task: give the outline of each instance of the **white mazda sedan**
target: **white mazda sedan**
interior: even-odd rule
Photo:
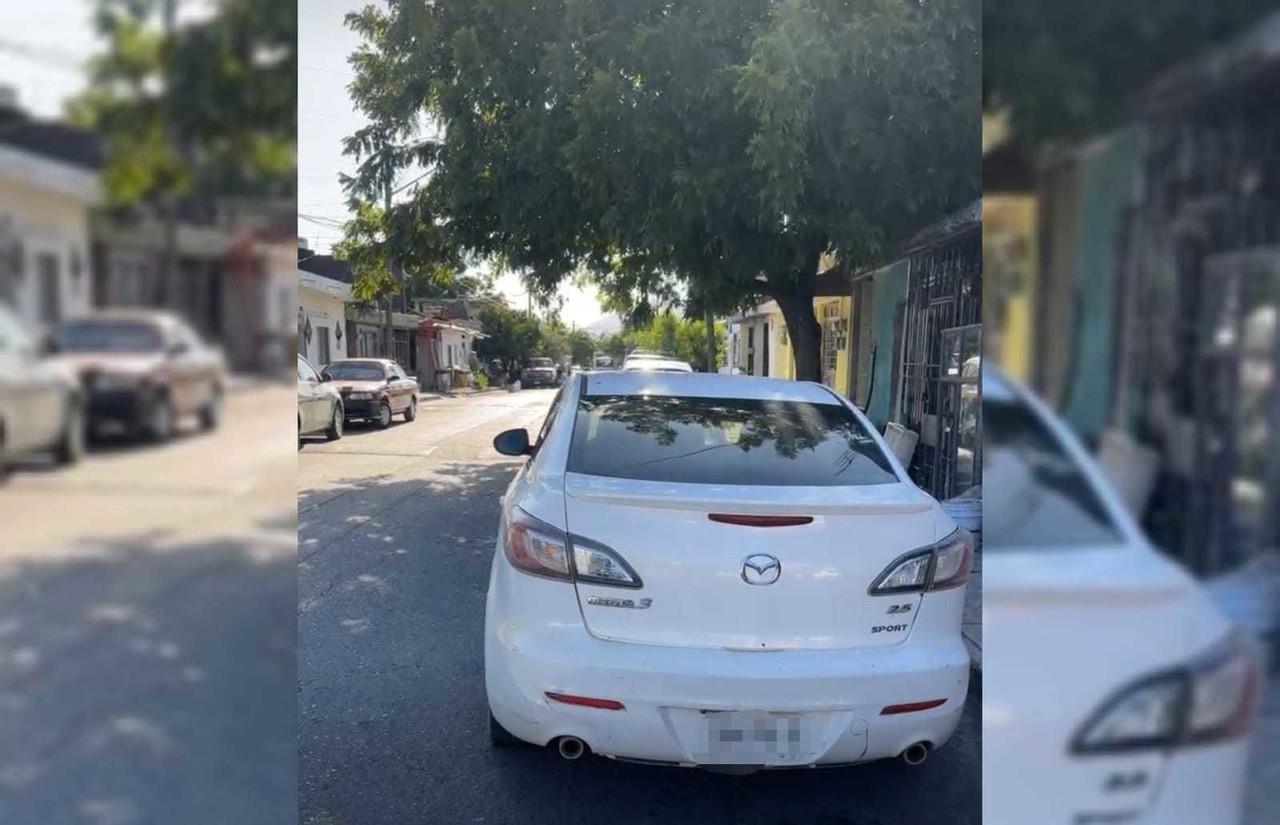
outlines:
[[[1251,736],[1262,672],[1257,645],[1233,627],[1190,575],[1150,545],[1098,467],[1062,421],[1044,404],[988,366],[983,377],[984,484],[996,493],[984,499],[984,554],[983,822],[987,825],[1145,823],[1168,825],[1239,825]]]
[[[504,431],[493,442],[500,453],[531,456],[506,492],[487,600],[485,657],[493,742],[555,744],[566,759],[590,753],[637,762],[741,770],[855,763],[898,756],[915,765],[950,737],[963,711],[971,664],[960,633],[964,588],[972,562],[969,542],[933,499],[915,486],[864,417],[843,399],[817,384],[711,374],[592,372],[564,384],[535,441],[523,430]]]

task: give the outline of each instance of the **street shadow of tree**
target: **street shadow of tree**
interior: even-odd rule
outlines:
[[[285,533],[274,543],[216,538],[167,542],[155,534],[105,542],[84,542],[74,556],[25,559],[0,566],[0,822],[27,823],[264,823],[291,821],[296,815],[296,595],[294,558]]]
[[[503,489],[520,464],[461,461],[444,465],[425,479],[361,479],[341,483],[351,501],[325,504],[326,521],[343,524],[349,533],[315,545],[299,576],[299,801],[302,822],[308,825],[358,825],[393,822],[723,822],[738,825],[846,825],[889,822],[980,822],[980,710],[974,697],[953,740],[918,770],[890,761],[846,768],[760,773],[742,778],[693,770],[632,765],[591,757],[570,763],[534,746],[495,750],[489,746],[483,672],[484,605]],[[317,523],[300,527],[302,537],[325,535]],[[346,514],[358,515],[359,524],[346,525]]]

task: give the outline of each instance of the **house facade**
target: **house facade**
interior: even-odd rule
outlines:
[[[297,269],[298,327],[298,351],[318,368],[347,356],[346,323],[346,308],[351,302],[351,287],[347,283]]]
[[[19,317],[35,333],[46,331],[63,319],[85,313],[94,305],[90,272],[90,210],[102,200],[99,173],[102,153],[96,136],[62,124],[32,119],[19,109],[12,93],[0,88],[0,299],[14,307]]]

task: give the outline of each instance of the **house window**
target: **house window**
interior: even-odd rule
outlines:
[[[61,319],[61,277],[58,257],[51,253],[40,253],[36,259],[36,269],[39,294],[39,316],[42,322],[50,325],[58,323]]]
[[[330,338],[330,330],[328,326],[317,326],[315,330],[317,337],[318,352],[317,357],[318,363],[322,365],[328,365],[331,361]]]

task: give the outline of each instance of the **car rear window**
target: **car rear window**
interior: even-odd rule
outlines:
[[[375,362],[336,362],[325,367],[323,373],[333,380],[364,381],[380,381],[385,379],[387,374],[383,365]]]
[[[1116,543],[1123,539],[1081,468],[1025,404],[987,399],[983,408],[983,484],[999,493],[983,500],[984,548],[992,550],[1009,548],[1017,550]]]
[[[56,333],[56,341],[60,350],[71,352],[146,353],[162,350],[164,343],[163,335],[157,327],[145,321],[93,319],[66,322]]]
[[[653,396],[586,395],[579,401],[567,469],[572,472],[625,479],[710,484],[790,486],[836,486],[892,483],[898,480],[882,450],[854,415],[842,405],[769,400]]]

